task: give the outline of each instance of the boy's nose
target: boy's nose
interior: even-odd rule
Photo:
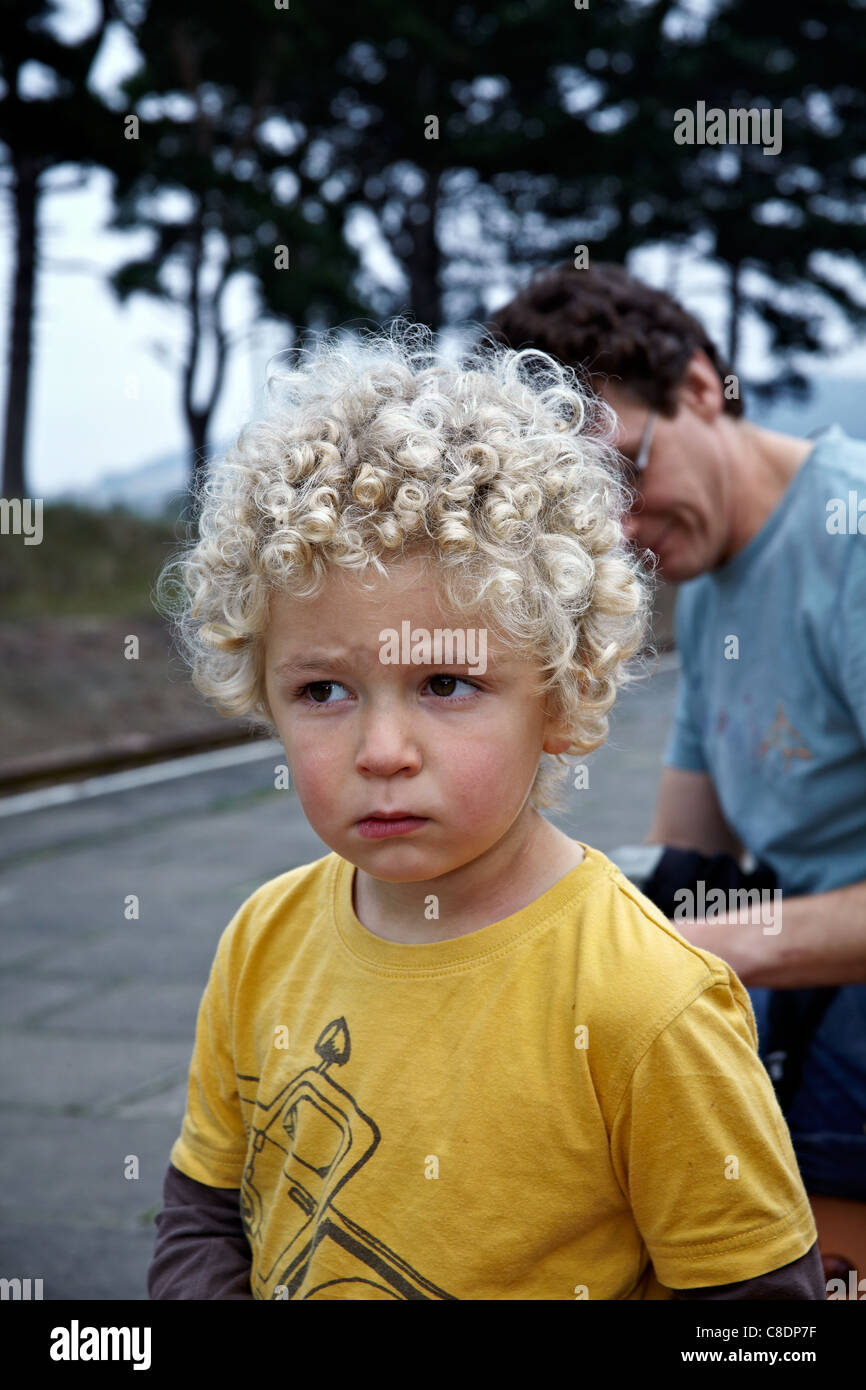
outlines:
[[[362,726],[361,737],[356,759],[357,769],[379,776],[387,776],[404,769],[417,770],[420,766],[420,753],[410,720],[405,716],[398,716],[392,709],[374,714],[369,712]]]

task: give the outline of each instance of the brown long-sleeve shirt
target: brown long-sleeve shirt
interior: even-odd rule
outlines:
[[[209,1187],[194,1180],[169,1164],[164,1183],[163,1210],[155,1217],[158,1233],[147,1280],[149,1297],[153,1300],[190,1300],[253,1299],[250,1284],[251,1256],[240,1215],[239,1190]],[[826,1300],[826,1286],[817,1241],[804,1255],[778,1269],[753,1279],[717,1286],[672,1291],[675,1299],[687,1300],[755,1301],[776,1300]]]

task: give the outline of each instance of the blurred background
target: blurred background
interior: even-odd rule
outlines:
[[[46,1297],[140,1297],[163,1170],[179,1122],[196,1008],[217,937],[237,905],[265,877],[326,852],[273,776],[281,752],[210,710],[191,687],[151,599],[157,573],[192,525],[188,487],[263,407],[267,362],[329,326],[372,327],[399,312],[466,341],[536,270],[573,257],[578,246],[676,294],[707,326],[738,376],[750,419],[802,438],[834,421],[864,437],[866,189],[866,0],[491,0],[483,4],[371,0],[356,9],[305,0],[4,0],[0,81],[3,500],[42,504],[41,541],[30,545],[6,523],[0,536],[0,885],[4,1143],[3,1274],[47,1275]],[[593,768],[593,796],[561,824],[602,849],[644,837],[674,690],[675,653],[643,694],[627,696]],[[783,112],[782,149],[677,145],[673,113],[702,101],[712,108],[767,106]],[[673,594],[659,590],[655,640],[671,648]],[[137,769],[157,779],[100,784],[101,775]],[[170,765],[220,745],[223,762]],[[141,1158],[140,1177],[120,1181],[129,1155]]]
[[[195,0],[6,0],[0,102],[2,158],[4,497],[44,500],[42,544],[0,536],[0,791],[24,777],[135,754],[158,737],[183,742],[239,736],[197,698],[174,661],[149,595],[154,577],[181,534],[187,484],[262,407],[267,360],[329,325],[375,325],[396,312],[466,337],[540,268],[571,257],[577,244],[675,292],[707,324],[741,380],[748,414],[758,422],[803,436],[833,420],[861,437],[866,299],[864,0],[614,0],[582,9],[559,0],[424,5],[421,13],[373,0],[353,14],[325,3]],[[699,100],[713,107],[768,105],[783,112],[782,152],[766,157],[759,147],[685,147],[673,141],[674,112]],[[670,641],[670,596],[660,595],[658,637]],[[117,659],[127,633],[140,637],[140,660]]]

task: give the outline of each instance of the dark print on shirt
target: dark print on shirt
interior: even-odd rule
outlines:
[[[381,1139],[379,1128],[327,1072],[348,1062],[352,1046],[345,1018],[341,1017],[326,1025],[314,1046],[321,1062],[298,1073],[269,1103],[254,1098],[253,1140],[241,1185],[241,1213],[247,1237],[258,1259],[253,1291],[258,1299],[449,1299],[453,1297],[418,1273],[402,1258],[334,1205],[335,1198],[361,1166],[370,1160]],[[262,1257],[263,1190],[285,1203],[278,1220],[289,1238],[267,1268]],[[282,1168],[280,1185],[265,1179],[275,1162]],[[260,1077],[238,1076],[239,1083],[259,1082]],[[318,1281],[318,1268],[327,1275]]]

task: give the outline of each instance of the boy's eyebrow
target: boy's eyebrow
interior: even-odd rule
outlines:
[[[313,652],[284,659],[273,667],[274,673],[280,675],[298,673],[317,670],[323,667],[348,670],[352,664],[349,658],[340,654],[322,653]]]
[[[354,667],[355,663],[351,657],[340,654],[318,653],[313,652],[286,658],[274,665],[272,669],[276,676],[294,675],[319,670],[323,668],[348,672]],[[420,668],[437,669],[443,666],[451,666],[473,668],[474,663],[470,661],[443,662],[412,662],[413,666]],[[511,661],[497,662],[495,653],[491,653],[488,658],[488,666],[497,665],[509,665]],[[372,665],[380,664],[376,659]]]

